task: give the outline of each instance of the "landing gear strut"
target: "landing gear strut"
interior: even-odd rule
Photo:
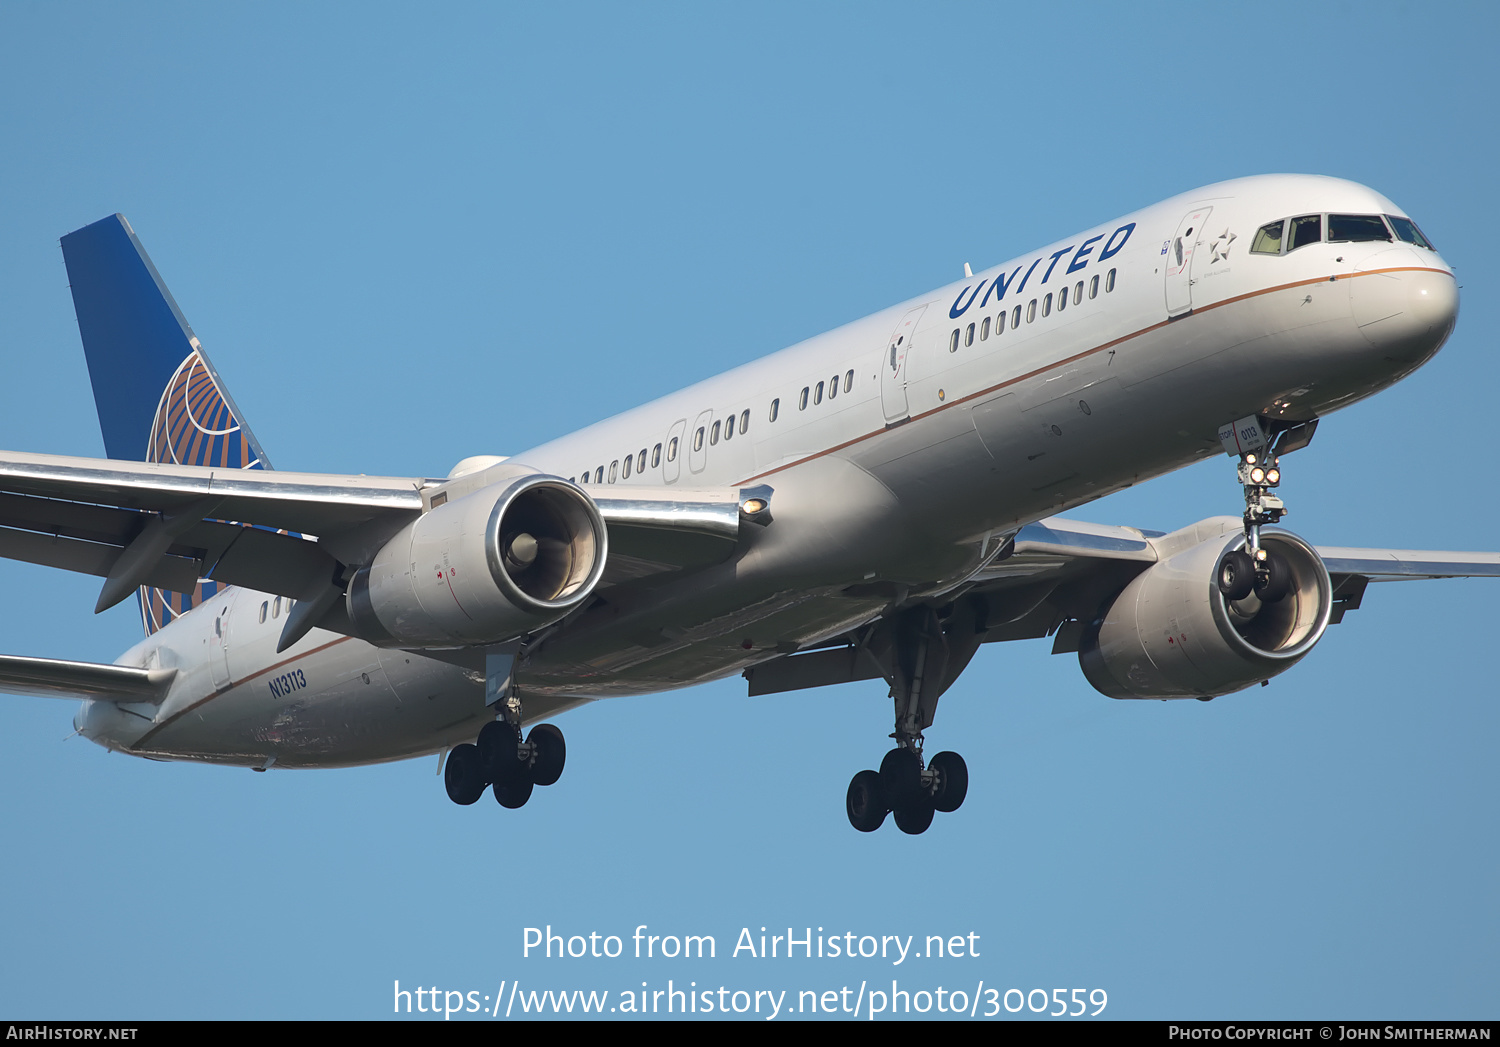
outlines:
[[[500,806],[516,810],[528,801],[535,787],[552,785],[562,776],[567,752],[562,732],[552,724],[538,724],[523,739],[521,702],[510,675],[514,665],[514,650],[488,653],[486,665],[486,697],[495,708],[499,717],[483,726],[475,743],[456,746],[449,755],[444,770],[445,786],[450,799],[462,805],[474,804],[489,786]]]
[[[979,646],[980,633],[972,615],[961,605],[954,605],[943,619],[933,608],[919,608],[882,625],[861,639],[860,647],[884,667],[894,703],[896,747],[887,752],[878,771],[864,769],[853,777],[846,796],[846,813],[854,829],[873,833],[892,812],[898,829],[914,835],[926,832],[936,812],[952,813],[962,805],[969,785],[965,761],[955,752],[941,752],[924,762],[922,730],[932,725],[938,699],[967,664]]]
[[[1226,554],[1219,565],[1218,586],[1225,598],[1232,603],[1248,598],[1253,593],[1264,604],[1281,600],[1291,588],[1291,569],[1283,557],[1267,549],[1261,542],[1261,527],[1278,523],[1287,512],[1285,503],[1272,492],[1281,483],[1281,455],[1306,445],[1311,439],[1317,421],[1288,425],[1252,415],[1220,430],[1220,438],[1227,452],[1238,458],[1237,476],[1244,493],[1244,513],[1245,547]],[[1268,437],[1266,429],[1276,429]]]

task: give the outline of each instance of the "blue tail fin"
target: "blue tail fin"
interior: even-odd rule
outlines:
[[[117,214],[64,236],[61,242],[107,454],[114,459],[232,468],[270,469],[270,464],[125,217]],[[139,595],[147,635],[217,592],[219,584],[204,580],[191,595],[142,587]]]

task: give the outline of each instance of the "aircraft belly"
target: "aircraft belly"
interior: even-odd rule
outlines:
[[[233,683],[228,689],[164,708],[155,727],[129,747],[139,755],[264,767],[272,756],[277,767],[345,766],[400,759],[432,752],[468,738],[487,717],[482,702],[482,682],[461,668],[416,655],[380,651],[363,642],[317,631],[283,657]],[[250,652],[242,652],[241,667],[255,665]]]
[[[876,617],[892,603],[889,594],[850,595],[842,590],[788,591],[749,607],[724,607],[684,629],[667,628],[647,637],[648,622],[641,618],[618,628],[550,642],[516,677],[530,712],[533,696],[597,698],[647,694],[700,684],[734,675],[757,663],[850,632]],[[693,611],[712,612],[700,604]]]

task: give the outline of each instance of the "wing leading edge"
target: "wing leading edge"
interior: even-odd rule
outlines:
[[[1021,528],[1008,551],[970,578],[966,594],[972,618],[959,633],[975,633],[973,644],[1053,637],[1052,654],[1075,653],[1090,622],[1131,580],[1183,544],[1234,533],[1243,526],[1238,517],[1217,517],[1170,534],[1051,517]],[[1358,609],[1369,583],[1442,578],[1500,577],[1500,553],[1348,548],[1316,547],[1332,582],[1330,624],[1339,623],[1347,612]],[[853,636],[814,649],[789,655],[745,670],[751,696],[885,677],[893,680],[898,669],[878,643],[871,643],[879,629]],[[949,683],[967,661],[966,654],[946,676]]]
[[[204,578],[301,600],[321,593],[344,564],[365,564],[397,530],[432,506],[432,495],[449,481],[420,478],[354,476],[214,468],[0,452],[0,556],[105,577],[99,608],[109,605],[109,596],[143,584],[183,593]],[[736,548],[741,518],[741,491],[632,488],[589,492],[610,530],[611,554],[605,584],[627,584],[645,576],[700,567],[725,560]]]

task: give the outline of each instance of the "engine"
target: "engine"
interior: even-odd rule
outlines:
[[[595,505],[581,490],[559,478],[511,466],[495,466],[466,483],[458,480],[448,501],[446,490],[431,497],[435,506],[406,526],[382,547],[371,563],[355,572],[347,590],[346,608],[359,637],[380,646],[414,648],[478,645],[503,641],[555,622],[590,596],[602,573],[607,553],[607,529]]]
[[[1080,665],[1091,686],[1109,697],[1142,699],[1207,698],[1238,691],[1287,670],[1311,650],[1326,630],[1331,611],[1332,585],[1326,568],[1313,548],[1292,533],[1266,529],[1260,539],[1272,566],[1253,587],[1242,577],[1238,585],[1233,578],[1239,565],[1250,566],[1244,533],[1224,534],[1195,543],[1159,562],[1135,578],[1110,604],[1101,621],[1084,633],[1079,650]],[[1196,537],[1190,529],[1163,541],[1181,536]]]

